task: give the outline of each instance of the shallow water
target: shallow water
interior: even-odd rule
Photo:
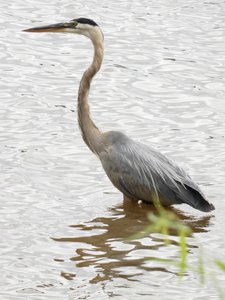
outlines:
[[[131,241],[126,239],[141,231],[149,224],[146,215],[146,207],[132,205],[123,207],[121,194],[110,184],[97,160],[83,143],[77,124],[76,109],[76,95],[80,78],[92,55],[90,43],[82,37],[58,34],[28,34],[20,30],[36,25],[52,23],[83,16],[94,18],[102,27],[105,35],[106,53],[103,67],[93,84],[91,95],[92,116],[100,128],[122,130],[133,138],[153,146],[185,166],[217,209],[211,214],[204,214],[184,205],[174,210],[184,222],[191,226],[194,233],[188,240],[189,248],[189,265],[196,265],[200,245],[203,246],[206,261],[219,258],[225,261],[224,211],[225,207],[224,192],[225,160],[224,142],[225,118],[224,52],[225,48],[224,1],[144,1],[125,1],[120,3],[89,1],[30,1],[18,1],[0,4],[0,25],[1,115],[0,126],[1,156],[0,207],[1,299],[139,299],[218,299],[218,293],[211,277],[203,287],[194,272],[188,271],[183,280],[179,281],[176,266],[161,263],[154,258],[179,258],[179,250],[176,236],[169,236],[173,244],[165,246],[161,235],[155,234]],[[224,287],[225,275],[218,273],[217,278],[219,286]]]

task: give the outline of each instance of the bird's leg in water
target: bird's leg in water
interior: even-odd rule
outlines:
[[[136,202],[135,200],[130,198],[127,196],[123,194],[123,205],[127,207],[128,206],[132,205],[137,204],[137,200]]]
[[[134,200],[125,195],[123,195],[123,198],[124,202],[131,201],[132,201]]]
[[[138,201],[134,199],[127,197],[129,196],[123,195],[123,208],[126,210],[132,211],[136,211],[141,209],[144,211],[142,212],[150,211],[154,211],[154,207],[152,203],[146,202],[144,202],[140,200]]]

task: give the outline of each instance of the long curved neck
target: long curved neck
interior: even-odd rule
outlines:
[[[100,142],[101,136],[102,134],[95,124],[92,120],[90,114],[90,110],[88,100],[90,86],[92,79],[99,70],[101,66],[104,54],[103,36],[100,29],[96,28],[93,32],[91,36],[89,36],[93,44],[94,48],[94,53],[93,60],[90,66],[84,73],[80,82],[79,90],[78,95],[78,118],[79,126],[81,130],[83,139],[92,152],[96,154],[99,152]]]

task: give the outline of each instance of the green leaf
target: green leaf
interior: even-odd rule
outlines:
[[[225,272],[225,263],[217,259],[216,258],[215,263],[223,272]]]

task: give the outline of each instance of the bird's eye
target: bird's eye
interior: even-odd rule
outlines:
[[[74,28],[76,27],[78,23],[75,21],[70,21],[72,22],[64,23],[63,26],[67,28],[69,28],[67,27]]]
[[[79,22],[73,21],[70,23],[71,28],[72,27],[76,27],[78,23]]]

